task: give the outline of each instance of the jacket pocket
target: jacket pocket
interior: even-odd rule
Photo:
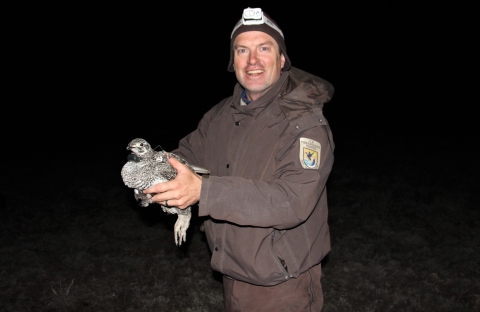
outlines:
[[[274,230],[271,234],[271,251],[275,258],[278,259],[279,264],[284,268],[287,280],[293,277],[296,278],[300,274],[299,265],[299,260],[303,259],[302,255],[294,252],[291,247],[288,237],[290,233],[285,230]]]
[[[278,231],[274,230],[271,234],[271,246],[270,244],[271,251],[274,257],[280,266],[281,267],[283,268],[284,275],[286,280],[290,279],[292,277],[289,273],[288,270],[288,266],[284,259],[281,258],[275,251],[274,245],[275,243],[275,236]]]

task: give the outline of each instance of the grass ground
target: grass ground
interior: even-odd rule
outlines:
[[[46,161],[39,165],[37,159],[26,157],[17,159],[23,168],[33,168],[29,175],[25,169],[19,176],[17,166],[5,166],[1,186],[0,291],[0,310],[13,312],[44,311],[222,311],[223,303],[221,278],[209,266],[210,253],[200,228],[201,219],[194,218],[188,232],[186,244],[175,247],[173,233],[174,216],[168,216],[156,207],[140,208],[135,203],[132,190],[124,186],[119,175],[124,159],[112,162],[105,158],[74,160],[59,167],[53,162]],[[322,281],[325,299],[325,312],[362,311],[480,311],[480,232],[478,183],[473,175],[459,173],[462,166],[440,166],[448,156],[413,158],[406,153],[400,155],[389,146],[379,149],[374,156],[352,144],[347,148],[342,146],[340,137],[337,143],[337,160],[328,184],[332,251],[324,261]],[[27,184],[19,188],[26,179]]]

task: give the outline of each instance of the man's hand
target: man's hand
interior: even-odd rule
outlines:
[[[174,206],[179,208],[184,209],[198,202],[200,198],[201,187],[202,183],[202,177],[193,172],[192,170],[172,156],[168,160],[172,167],[177,170],[177,176],[171,181],[159,183],[143,191],[143,193],[150,194],[155,193],[156,195],[152,197],[152,201],[160,203],[165,206]],[[168,205],[167,205],[166,201],[168,201]]]

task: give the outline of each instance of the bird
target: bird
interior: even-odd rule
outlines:
[[[193,171],[198,174],[210,174],[209,170],[204,168],[189,164],[185,159],[173,153],[164,151],[155,151],[145,139],[139,138],[134,138],[127,146],[127,150],[131,151],[127,157],[127,161],[122,168],[121,173],[122,179],[125,185],[134,189],[134,199],[138,202],[139,206],[146,207],[153,203],[152,199],[153,195],[143,193],[144,190],[158,183],[170,181],[176,177],[177,173],[176,169],[171,166],[168,161],[169,157],[174,157]],[[184,209],[171,206],[165,206],[160,204],[163,211],[169,214],[177,214],[177,220],[174,226],[175,245],[179,246],[186,241],[186,231],[190,225],[191,215],[191,206]]]

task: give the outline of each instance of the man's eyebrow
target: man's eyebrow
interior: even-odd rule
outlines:
[[[274,43],[272,41],[268,40],[269,41],[265,41],[265,42],[258,45],[258,46],[265,45],[274,45]]]
[[[268,40],[268,41],[263,42],[256,45],[258,48],[258,46],[269,45],[274,45],[272,41]],[[247,46],[239,44],[236,44],[232,47],[235,49],[239,48],[240,47],[248,48],[247,47]]]
[[[245,47],[247,46],[236,44],[232,47],[235,49],[239,48],[240,47]]]
[[[269,40],[266,41],[258,44],[256,46],[271,45],[273,45],[273,42]]]

